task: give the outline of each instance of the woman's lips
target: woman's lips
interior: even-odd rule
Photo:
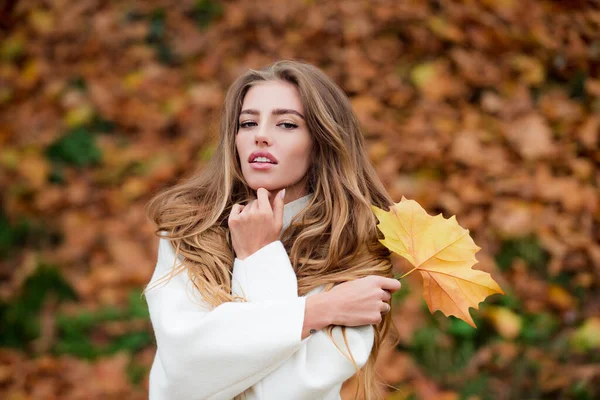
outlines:
[[[277,164],[273,164],[268,162],[252,162],[251,164],[250,162],[251,169],[252,168],[256,170],[267,170],[275,166]]]
[[[270,152],[264,151],[254,151],[248,158],[248,160],[252,169],[257,170],[267,170],[271,169],[275,165],[277,165],[277,160]]]
[[[248,162],[253,162],[256,158],[261,157],[267,158],[271,163],[277,164],[277,160],[270,152],[264,151],[256,151],[252,153],[251,153],[248,159]]]

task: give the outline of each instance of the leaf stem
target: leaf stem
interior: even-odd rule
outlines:
[[[401,279],[408,275],[417,269],[419,268],[417,267],[415,267],[409,271],[398,278],[399,279]]]

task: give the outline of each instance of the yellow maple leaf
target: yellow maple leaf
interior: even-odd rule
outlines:
[[[379,221],[378,227],[386,238],[379,241],[390,250],[407,259],[415,267],[403,277],[417,269],[423,277],[423,296],[432,314],[438,309],[447,316],[454,315],[476,328],[469,312],[470,306],[478,310],[480,302],[490,295],[504,292],[488,273],[470,268],[477,262],[474,254],[480,249],[471,238],[468,230],[461,227],[453,216],[447,220],[441,215],[431,216],[415,201],[402,197],[401,202],[391,206],[389,213],[372,205],[374,212]]]

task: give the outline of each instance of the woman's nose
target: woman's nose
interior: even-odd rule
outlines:
[[[269,130],[269,127],[265,124],[261,124],[255,131],[255,143],[257,144],[262,143],[268,145],[270,145],[272,141],[271,134]]]

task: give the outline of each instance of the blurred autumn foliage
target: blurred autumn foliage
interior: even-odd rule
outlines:
[[[253,1],[178,0],[113,1],[13,0],[0,4],[0,397],[4,399],[70,399],[147,398],[147,378],[155,348],[142,291],[154,268],[157,242],[142,210],[151,194],[202,167],[212,154],[216,141],[218,115],[227,86],[247,67],[257,68],[283,58],[303,59],[320,67],[349,93],[364,130],[371,159],[394,200],[415,199],[431,214],[455,215],[481,248],[475,268],[490,272],[508,294],[489,298],[474,315],[477,331],[458,319],[428,314],[416,273],[408,277],[396,298],[393,311],[400,344],[383,350],[377,367],[387,399],[594,399],[600,397],[600,149],[600,6],[598,1],[439,0]],[[342,392],[347,400],[353,397],[355,381],[349,381]],[[398,272],[407,270],[398,258]]]

